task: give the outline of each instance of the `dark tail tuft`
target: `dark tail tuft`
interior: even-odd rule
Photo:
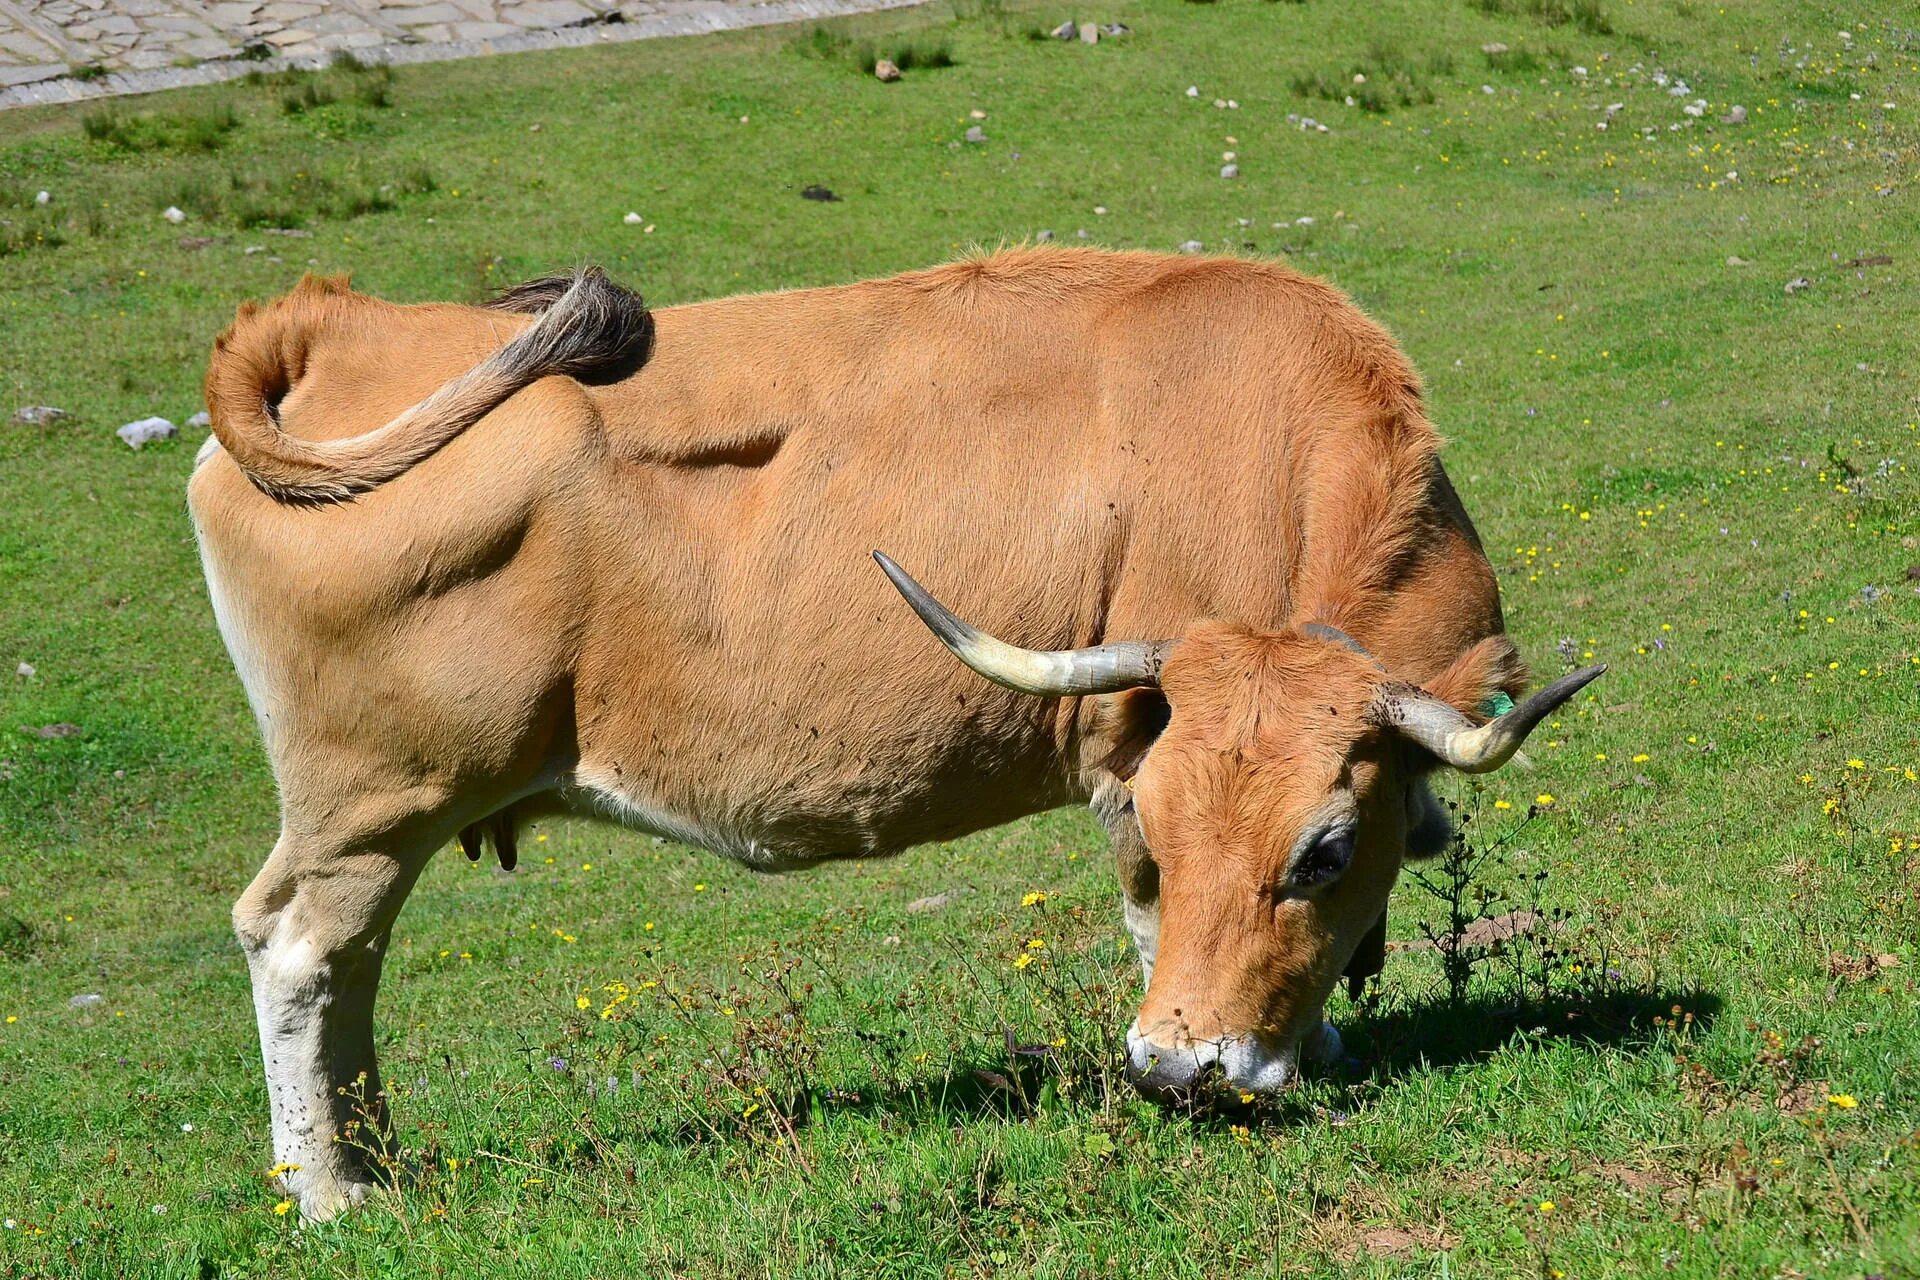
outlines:
[[[507,290],[488,304],[496,309],[541,315],[543,320],[510,348],[513,367],[506,372],[538,370],[541,377],[556,374],[584,380],[605,380],[625,376],[645,362],[653,340],[653,321],[640,295],[612,281],[600,267],[589,267],[569,274],[538,278]]]

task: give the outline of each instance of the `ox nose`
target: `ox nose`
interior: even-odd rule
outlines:
[[[1339,1062],[1343,1052],[1340,1036],[1330,1024],[1323,1023],[1308,1033],[1298,1051],[1274,1045],[1255,1035],[1228,1036],[1218,1040],[1190,1041],[1183,1045],[1169,1046],[1157,1043],[1142,1032],[1137,1021],[1128,1030],[1128,1077],[1137,1089],[1150,1096],[1175,1096],[1191,1092],[1217,1071],[1234,1090],[1257,1093],[1277,1093],[1296,1081],[1301,1057],[1320,1063]]]
[[[1128,1054],[1127,1073],[1129,1081],[1141,1092],[1150,1096],[1173,1096],[1193,1090],[1219,1065],[1220,1052],[1218,1043],[1210,1040],[1189,1040],[1185,1045],[1171,1046],[1158,1044],[1142,1033],[1137,1020],[1129,1029],[1127,1035]]]

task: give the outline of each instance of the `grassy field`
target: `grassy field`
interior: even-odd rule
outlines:
[[[96,107],[0,114],[0,409],[53,404],[72,415],[49,425],[0,423],[0,1276],[1540,1275],[1895,1276],[1920,1268],[1920,482],[1920,37],[1897,5],[1691,0],[1385,0],[1369,5],[1114,0],[1107,10],[932,8],[852,24],[249,83]],[[1282,256],[1343,286],[1399,336],[1426,374],[1453,475],[1502,576],[1510,626],[1542,676],[1597,659],[1613,672],[1534,741],[1532,768],[1449,785],[1483,860],[1458,891],[1465,918],[1537,909],[1547,920],[1497,953],[1404,946],[1362,1002],[1329,1005],[1354,1061],[1245,1112],[1162,1113],[1114,1082],[1112,1044],[1138,995],[1102,840],[1089,816],[1059,812],[896,859],[765,880],[697,851],[580,824],[540,828],[515,875],[440,857],[402,915],[382,997],[381,1044],[407,1150],[399,1195],[337,1223],[304,1229],[268,1185],[267,1113],[245,975],[226,914],[274,835],[272,783],[205,599],[181,495],[200,430],[132,454],[112,433],[129,418],[193,414],[210,339],[241,299],[279,293],[311,265],[392,299],[469,299],[538,271],[598,260],[657,303],[888,273],[984,243],[1083,233],[1094,244]],[[1448,905],[1403,880],[1391,936],[1409,945],[1447,927]],[[1034,37],[1072,15],[1133,28],[1094,47]],[[885,86],[861,65],[890,54],[910,70]]]

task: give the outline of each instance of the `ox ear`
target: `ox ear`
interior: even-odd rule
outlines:
[[[1433,794],[1425,778],[1420,776],[1412,781],[1409,787],[1407,857],[1421,859],[1435,856],[1444,851],[1454,834],[1454,824],[1447,810]]]

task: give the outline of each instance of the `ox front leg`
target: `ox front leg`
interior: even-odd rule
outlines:
[[[1096,786],[1090,805],[1106,830],[1115,855],[1117,872],[1122,890],[1123,919],[1134,940],[1143,971],[1143,984],[1151,985],[1160,929],[1159,876],[1138,821],[1131,790],[1117,777],[1107,773]]]
[[[284,833],[270,859],[234,907],[234,922],[249,965],[270,1101],[275,1160],[281,1183],[308,1219],[325,1220],[361,1202],[378,1183],[388,1125],[374,1052],[373,1008],[390,926],[425,857],[313,848]]]

